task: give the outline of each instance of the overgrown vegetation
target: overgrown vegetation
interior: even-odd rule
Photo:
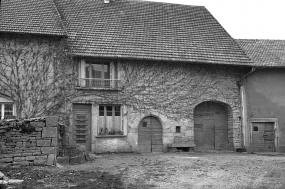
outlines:
[[[15,102],[17,115],[20,118],[27,118],[53,114],[58,111],[63,107],[72,95],[72,81],[74,73],[71,71],[67,71],[72,68],[68,54],[68,48],[64,39],[57,37],[49,37],[14,34],[1,34],[0,41],[0,92],[10,97]]]
[[[35,126],[31,125],[31,122],[45,122],[45,118],[41,117],[38,118],[22,119],[1,120],[0,121],[0,134],[3,133],[5,133],[14,129],[18,130],[22,130],[19,132],[23,133],[27,133],[27,134],[31,133],[35,131]]]
[[[82,94],[87,101],[94,101],[98,104],[123,104],[133,108],[133,112],[137,111],[142,113],[149,114],[154,111],[171,119],[177,120],[184,119],[189,119],[193,114],[193,110],[196,105],[204,101],[225,99],[233,107],[239,107],[237,94],[239,89],[236,82],[239,77],[237,68],[231,68],[224,66],[213,66],[174,62],[164,62],[130,61],[121,61],[118,67],[119,67],[121,82],[121,86],[119,91],[95,91],[97,93],[84,91]],[[89,94],[90,98],[86,98]]]
[[[110,130],[107,128],[103,128],[101,127],[99,131],[98,135],[104,136],[105,135],[123,135],[123,131],[119,130],[120,129],[111,128]]]

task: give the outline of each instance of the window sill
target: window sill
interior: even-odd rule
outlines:
[[[92,90],[107,91],[119,91],[122,89],[120,88],[102,88],[88,87],[84,87],[76,86],[75,89],[78,90]]]
[[[101,135],[97,136],[94,137],[98,138],[122,138],[128,136],[126,135]]]

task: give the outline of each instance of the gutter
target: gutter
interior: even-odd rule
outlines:
[[[254,66],[253,66],[251,71],[241,77],[239,81],[238,80],[239,86],[241,86],[244,80],[250,75],[254,72],[256,71],[256,67]]]

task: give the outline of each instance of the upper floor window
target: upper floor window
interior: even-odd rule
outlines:
[[[82,60],[79,67],[80,67],[79,72],[79,85],[82,87],[94,88],[103,89],[111,89],[118,88],[120,85],[120,81],[118,78],[118,73],[117,64],[114,62],[106,61],[86,60]]]

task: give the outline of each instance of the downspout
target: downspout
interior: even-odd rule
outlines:
[[[240,88],[241,108],[242,115],[241,118],[241,136],[242,140],[241,143],[242,149],[240,150],[244,151],[245,149],[245,136],[244,136],[246,132],[247,118],[246,100],[245,90],[244,87],[243,83],[249,75],[256,71],[256,67],[252,67],[252,70],[250,71],[246,74],[242,76],[238,82],[239,88]]]
[[[240,81],[239,79],[239,84],[242,85],[242,83],[246,78],[247,77],[252,74],[252,73],[256,71],[256,67],[253,66],[251,71],[248,72],[248,73],[241,77]]]

